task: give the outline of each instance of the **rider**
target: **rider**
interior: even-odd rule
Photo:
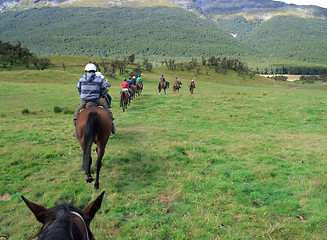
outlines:
[[[195,85],[195,77],[193,77],[192,81],[191,79],[190,90],[192,85],[193,83],[194,88],[196,88]]]
[[[135,85],[136,85],[136,77],[134,75],[132,78],[132,84]]]
[[[103,108],[107,110],[112,120],[112,127],[113,125],[112,131],[113,135],[115,133],[115,129],[113,121],[114,120],[113,115],[109,108],[107,108],[105,104],[100,101],[100,96],[105,93],[105,86],[102,79],[101,78],[96,76],[95,71],[96,73],[96,67],[93,63],[88,63],[85,67],[85,74],[81,77],[80,78],[77,85],[77,90],[81,97],[81,101],[75,110],[73,117],[73,121],[75,126],[76,126],[76,121],[79,114],[81,110],[85,108],[86,104],[89,102],[95,102],[98,106],[102,106]],[[76,133],[74,133],[75,137]]]
[[[123,79],[125,80],[121,83],[122,89],[120,92],[121,93],[123,91],[127,91],[129,93],[130,99],[131,97],[131,93],[129,87],[129,85],[126,78]]]
[[[141,77],[141,75],[138,75],[138,77],[136,81],[138,82],[136,83],[140,83],[142,86],[143,88],[143,83]]]
[[[111,85],[108,80],[109,79],[104,79],[104,77],[105,76],[100,73],[102,72],[96,72],[96,75],[102,79],[103,80],[104,80],[105,90],[106,90],[104,94],[105,94],[108,100],[108,105],[110,109],[111,107],[112,97],[110,96],[108,92],[110,87],[111,87]]]
[[[174,83],[179,87],[177,88],[181,88],[181,83],[176,76],[175,81]]]
[[[164,82],[164,83],[167,89],[167,81],[166,83],[165,78],[163,74],[160,78],[160,82]]]
[[[133,84],[132,80],[131,82],[131,77],[129,77],[127,81],[127,82],[129,86],[130,89]]]

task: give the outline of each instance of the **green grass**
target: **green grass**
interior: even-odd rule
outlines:
[[[91,224],[91,228],[97,239],[324,239],[326,235],[327,212],[326,203],[327,112],[326,85],[291,85],[257,77],[253,79],[230,72],[218,75],[211,70],[207,76],[204,70],[196,77],[196,91],[192,96],[186,88],[193,76],[192,72],[169,72],[165,69],[155,68],[152,73],[144,72],[144,91],[141,97],[134,100],[124,114],[119,107],[119,93],[122,76],[110,81],[112,85],[110,92],[113,98],[113,110],[118,134],[111,136],[107,146],[100,175],[100,191],[95,191],[92,184],[86,184],[84,174],[81,170],[81,152],[78,141],[72,137],[73,132],[72,115],[54,111],[54,106],[73,111],[80,100],[75,86],[84,68],[68,67],[65,72],[60,69],[61,61],[58,60],[58,68],[42,71],[18,71],[2,72],[0,76],[0,120],[0,187],[0,237],[12,239],[28,239],[37,233],[40,225],[19,197],[23,195],[30,200],[49,207],[74,198],[77,206],[83,207],[98,196],[102,190],[106,191],[102,206]],[[162,73],[171,83],[176,76],[184,83],[180,94],[173,94],[171,87],[165,95],[159,95],[156,86]],[[23,109],[28,109],[29,113],[23,114]]]

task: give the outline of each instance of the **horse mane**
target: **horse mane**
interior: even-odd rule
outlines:
[[[40,231],[37,235],[39,240],[52,239],[59,239],[63,240],[68,239],[83,239],[83,235],[76,224],[73,222],[74,216],[72,216],[71,212],[77,212],[82,215],[81,211],[78,208],[74,207],[74,203],[73,201],[69,203],[64,203],[60,205],[54,207],[47,210],[47,214],[48,218],[47,218],[46,222],[53,221],[46,229]],[[90,232],[89,226],[87,227],[88,234]]]

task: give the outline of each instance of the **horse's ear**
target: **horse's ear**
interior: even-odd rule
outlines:
[[[91,202],[87,207],[83,209],[83,211],[85,214],[86,220],[90,223],[94,217],[96,213],[100,208],[102,203],[102,201],[105,191],[103,191],[98,198]]]
[[[46,221],[48,216],[47,212],[47,208],[46,208],[43,206],[32,202],[25,198],[26,197],[21,196],[25,203],[28,207],[33,213],[38,221],[44,224]]]

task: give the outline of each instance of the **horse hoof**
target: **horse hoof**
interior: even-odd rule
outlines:
[[[99,184],[94,184],[94,188],[97,190],[99,190]]]
[[[92,176],[87,176],[86,178],[86,182],[89,183],[93,182],[93,180],[94,180]]]

